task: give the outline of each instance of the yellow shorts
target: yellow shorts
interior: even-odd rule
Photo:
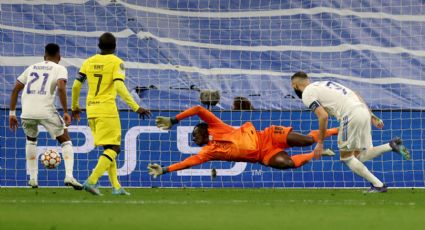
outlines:
[[[91,130],[94,138],[94,142],[95,146],[114,145],[121,145],[121,126],[119,117],[108,117],[106,118],[102,117],[99,118],[89,118],[88,121]]]

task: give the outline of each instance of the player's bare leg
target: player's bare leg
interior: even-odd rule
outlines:
[[[26,139],[26,158],[28,174],[30,175],[30,179],[28,183],[32,188],[38,188],[38,172],[37,151],[37,138],[35,138],[27,136]]]
[[[332,129],[327,129],[325,133],[325,138],[335,135],[339,135],[338,134],[339,129],[337,128],[330,128]],[[312,136],[315,142],[319,141],[318,140],[320,131],[318,130],[312,130],[308,135],[308,136]]]
[[[284,151],[282,151],[273,156],[269,161],[267,166],[274,168],[283,170],[293,168],[297,168],[309,162],[314,156],[314,152],[303,154],[299,154],[290,156]],[[335,155],[332,151],[328,149],[329,150],[325,150],[323,156],[331,156]]]
[[[64,181],[65,186],[71,186],[76,190],[82,190],[83,186],[73,177],[74,155],[74,153],[71,140],[70,139],[67,129],[64,129],[64,133],[56,138],[61,145],[63,158],[64,158],[65,168],[66,175]]]
[[[268,164],[267,166],[277,169],[279,169],[283,170],[291,168],[295,168],[295,164],[294,162],[288,154],[284,151],[283,151],[276,154],[270,159]]]
[[[312,130],[308,135],[304,135],[300,133],[294,132],[290,132],[287,137],[287,142],[289,146],[294,147],[299,147],[310,146],[317,142],[318,137],[319,133],[319,130]],[[338,134],[338,128],[333,128],[331,129],[327,129],[325,135],[325,137],[327,137]]]
[[[361,152],[357,151],[348,151],[340,150],[340,158],[353,172],[367,180],[372,184],[371,188],[368,192],[385,192],[387,191],[387,187],[376,177],[372,174],[362,162],[355,157],[357,155]]]
[[[287,144],[292,147],[299,147],[310,146],[314,144],[315,142],[313,137],[308,135],[304,135],[300,133],[294,132],[290,132],[287,137]]]

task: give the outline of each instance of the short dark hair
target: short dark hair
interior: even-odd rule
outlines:
[[[99,41],[98,46],[101,50],[110,51],[111,51],[115,50],[116,46],[116,40],[115,36],[111,33],[109,32],[105,32],[107,33],[103,33],[99,38]]]
[[[45,46],[45,55],[47,55],[51,57],[55,56],[56,55],[60,52],[60,48],[59,45],[58,45],[54,43],[50,43]]]
[[[308,77],[306,73],[302,71],[298,71],[300,72],[296,72],[293,76],[292,74],[291,81],[296,78],[304,79],[308,79]]]
[[[201,132],[205,132],[208,133],[208,124],[204,122],[200,122],[196,125],[195,126],[193,130],[198,129],[203,131]]]

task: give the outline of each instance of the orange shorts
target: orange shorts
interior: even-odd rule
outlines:
[[[285,149],[291,147],[287,143],[287,138],[288,134],[292,131],[292,127],[276,126],[271,126],[259,132],[260,144],[260,157],[259,161],[264,165],[268,165],[269,162],[272,157]]]

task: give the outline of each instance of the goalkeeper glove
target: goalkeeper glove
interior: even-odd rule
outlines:
[[[165,117],[161,116],[157,116],[156,119],[156,124],[158,128],[161,128],[165,130],[170,130],[173,125],[178,123],[178,120],[175,118]]]
[[[157,176],[165,174],[167,171],[168,170],[164,167],[163,169],[159,164],[149,164],[147,168],[148,170],[149,175],[153,176],[154,180]]]

